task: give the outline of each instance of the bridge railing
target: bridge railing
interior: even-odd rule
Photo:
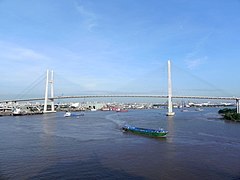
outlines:
[[[49,100],[62,99],[70,99],[87,98],[125,98],[159,98],[161,99],[168,98],[168,95],[75,95],[73,96],[56,96],[52,98],[48,98]],[[220,100],[240,100],[240,98],[238,97],[222,97],[204,96],[172,96],[173,99],[201,99]],[[45,99],[44,97],[40,98],[34,98],[20,99],[4,100],[0,100],[0,103],[16,102],[29,101],[41,101]]]

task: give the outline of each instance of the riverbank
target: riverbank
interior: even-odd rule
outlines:
[[[225,108],[223,109],[221,109],[217,112],[222,115],[225,120],[228,120],[236,122],[240,122],[240,114],[238,113],[237,112],[236,107],[235,109]]]

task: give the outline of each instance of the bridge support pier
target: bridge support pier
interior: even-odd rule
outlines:
[[[239,102],[240,99],[236,99],[236,103],[237,111],[238,115],[240,112],[240,100]]]
[[[172,88],[171,73],[171,64],[169,59],[168,61],[168,109],[167,116],[174,116],[175,114],[175,112],[173,112],[172,99]]]
[[[45,97],[44,104],[44,108],[43,113],[47,113],[56,112],[54,108],[54,98],[53,100],[54,95],[53,84],[54,83],[53,78],[53,71],[51,71],[51,76],[49,79],[49,70],[47,70],[46,82]],[[48,104],[48,101],[52,102],[51,103],[51,109],[49,112],[47,108]],[[51,96],[49,99],[48,96],[49,92],[48,87],[50,83],[51,87],[50,85],[51,91]]]

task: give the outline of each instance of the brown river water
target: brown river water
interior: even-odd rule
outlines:
[[[50,114],[27,116],[10,116],[0,117],[0,179],[102,179],[106,180],[117,179],[151,179],[155,180],[164,179],[231,179],[240,180],[240,124],[222,120],[217,112],[218,108],[206,108],[202,111],[196,111],[190,108],[188,112],[182,112],[176,108],[174,117],[167,117],[165,109],[139,110],[130,110],[126,112],[119,113],[107,111],[88,112],[84,112],[85,115],[80,117],[64,117],[64,112]],[[126,124],[140,127],[157,129],[161,127],[169,131],[168,137],[159,139],[136,135],[122,132],[121,127]]]

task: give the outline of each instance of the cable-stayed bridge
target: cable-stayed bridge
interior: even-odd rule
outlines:
[[[179,95],[181,96],[172,95],[172,91],[171,70],[171,65],[169,60],[168,62],[168,94],[166,95],[151,95],[141,94],[143,95],[135,94],[136,95],[132,94],[131,95],[127,94],[121,94],[115,95],[117,94],[111,95],[82,95],[62,96],[54,96],[54,85],[53,72],[52,70],[50,74],[48,70],[47,73],[46,80],[45,97],[35,98],[26,98],[18,99],[4,100],[0,100],[0,103],[2,103],[28,101],[39,101],[44,100],[44,112],[46,113],[51,112],[55,112],[54,109],[54,100],[61,99],[72,99],[83,98],[81,99],[90,98],[155,98],[162,99],[167,98],[168,100],[168,111],[167,115],[172,116],[170,115],[174,115],[174,113],[172,107],[172,99],[193,99],[214,100],[219,100],[236,101],[237,111],[237,113],[240,113],[240,97],[236,97],[206,96],[185,96]],[[51,105],[51,110],[49,111],[47,110],[47,106],[50,101]],[[49,84],[50,86],[50,98],[49,95]]]

